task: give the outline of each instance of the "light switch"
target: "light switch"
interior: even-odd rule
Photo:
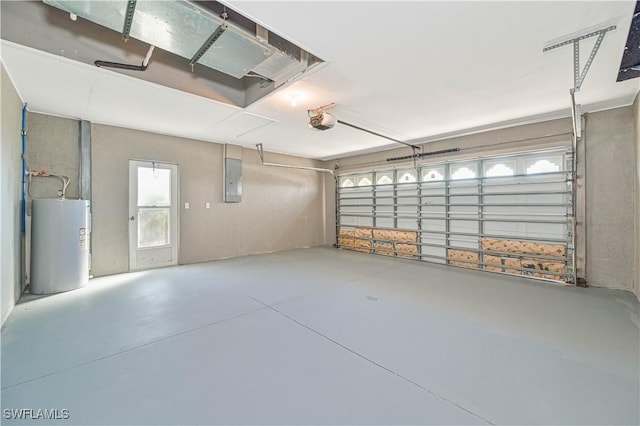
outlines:
[[[189,202],[185,202],[184,204],[184,208],[186,209],[190,209],[190,204]]]
[[[211,205],[210,202],[205,202],[205,207],[206,209],[210,209]]]

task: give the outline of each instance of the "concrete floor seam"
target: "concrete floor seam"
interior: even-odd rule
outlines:
[[[381,369],[386,371],[430,394],[452,405],[485,422],[490,425],[496,425],[493,422],[447,398],[396,372],[378,363],[358,352],[340,343],[319,331],[312,328],[279,310],[273,306],[267,305],[254,298],[255,302],[263,303],[265,307],[290,320],[300,326],[320,336],[345,350],[370,363]]]
[[[333,290],[339,287],[343,286],[347,286],[360,281],[367,277],[360,277],[358,278],[350,279],[343,281],[338,282],[331,286],[326,288],[320,289],[288,299],[277,302],[270,305],[256,299],[255,299],[247,293],[242,293],[249,297],[258,302],[270,307],[280,305],[304,298],[310,296],[316,295]]]
[[[319,294],[333,290],[341,286],[347,286],[361,281],[371,276],[399,268],[399,265],[394,265],[383,270],[363,274],[362,276],[338,281],[329,287],[320,289],[296,296],[291,298],[276,302],[270,305],[251,296],[248,292],[242,291],[238,293],[248,297],[255,301],[268,307],[281,305],[310,296]],[[217,278],[213,278],[220,282],[224,282]],[[318,268],[316,271],[321,272]]]
[[[183,335],[195,331],[204,329],[228,321],[236,319],[264,310],[267,306],[261,303],[263,306],[259,308],[230,317],[219,320],[186,330],[177,333],[144,343],[140,345],[129,348],[113,353],[94,359],[66,368],[58,370],[33,378],[29,379],[4,387],[0,388],[0,390],[5,390],[29,383],[48,377],[65,372],[88,365],[113,357],[139,349]]]

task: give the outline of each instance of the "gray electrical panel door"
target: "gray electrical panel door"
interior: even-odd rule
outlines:
[[[240,202],[242,198],[242,160],[229,158],[225,158],[224,176],[225,186],[225,202]]]

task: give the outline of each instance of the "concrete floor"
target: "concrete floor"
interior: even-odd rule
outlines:
[[[18,304],[2,329],[2,424],[576,424],[639,424],[640,378],[639,303],[629,292],[564,287],[524,279],[323,248],[314,248],[93,279],[87,288]],[[33,409],[22,413],[34,418],[44,409],[57,409],[59,418],[68,410],[69,419],[14,421],[11,409]]]

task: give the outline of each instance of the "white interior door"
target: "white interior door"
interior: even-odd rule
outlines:
[[[177,165],[156,162],[131,160],[129,177],[129,215],[130,271],[173,265],[177,264],[178,245],[177,218]]]

